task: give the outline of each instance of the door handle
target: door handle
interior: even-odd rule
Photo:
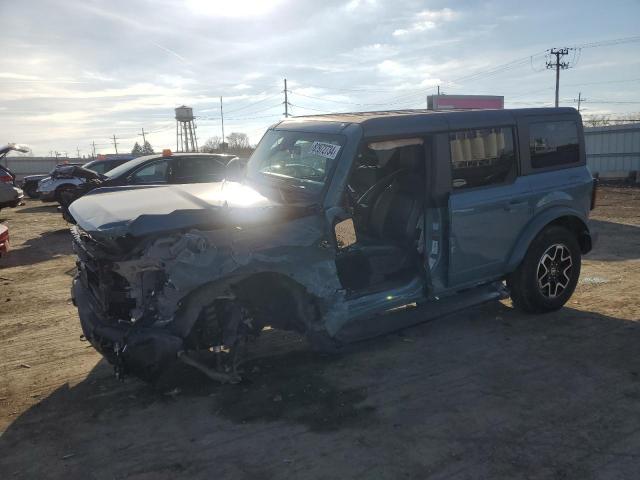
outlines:
[[[471,213],[475,212],[475,208],[471,207],[473,208],[465,208],[453,210],[452,214],[462,214]]]
[[[522,207],[528,205],[528,202],[525,200],[519,200],[515,199],[510,201],[504,206],[504,210],[508,211],[512,211]]]

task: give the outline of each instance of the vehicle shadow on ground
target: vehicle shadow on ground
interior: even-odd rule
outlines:
[[[237,385],[215,385],[190,368],[181,372],[181,392],[158,392],[134,379],[117,383],[105,362],[100,362],[84,381],[73,387],[63,386],[18,417],[0,437],[0,472],[25,477],[89,474],[98,470],[106,478],[136,477],[141,471],[153,478],[171,478],[177,475],[202,475],[203,470],[224,469],[228,458],[265,457],[273,454],[272,435],[294,426],[298,442],[322,445],[355,431],[395,451],[393,464],[411,466],[413,447],[428,448],[433,463],[452,461],[449,453],[436,454],[444,448],[466,447],[459,460],[484,469],[488,460],[506,479],[553,464],[555,478],[589,478],[594,471],[615,464],[616,473],[632,473],[640,466],[640,438],[635,434],[640,428],[640,359],[636,353],[640,338],[640,323],[567,308],[553,314],[534,316],[520,314],[504,304],[495,303],[352,346],[345,354],[328,356],[299,350],[275,357],[260,358],[247,365],[248,379]],[[42,455],[58,462],[38,462]]]
[[[2,261],[3,268],[31,265],[50,260],[61,255],[72,255],[71,238],[68,227],[53,231],[47,231],[34,238],[30,238],[19,246],[14,247],[6,257]]]
[[[592,251],[585,257],[590,260],[609,261],[617,261],[640,258],[640,226],[624,224],[599,220],[590,220],[591,227],[598,235],[598,239]]]
[[[59,205],[56,203],[42,203],[37,206],[28,206],[30,207],[20,209],[16,213],[20,214],[41,213],[49,213],[60,214],[58,210]],[[29,202],[34,203],[35,201]]]

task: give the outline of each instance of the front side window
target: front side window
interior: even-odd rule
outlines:
[[[248,177],[254,179],[270,179],[287,183],[311,190],[320,190],[327,180],[333,166],[338,159],[344,146],[344,137],[340,135],[324,134],[312,132],[303,132],[283,130],[270,130],[264,136],[248,163]]]
[[[169,162],[168,160],[160,160],[151,163],[141,168],[132,175],[131,182],[134,184],[143,184],[166,183],[167,181]]]
[[[529,127],[529,145],[532,168],[545,168],[564,164],[577,163],[579,160],[579,145],[577,124],[573,121],[555,121],[551,122],[541,122],[531,123]]]
[[[496,128],[465,130],[450,133],[450,144],[452,175],[452,186],[454,190],[471,188],[504,183],[516,172],[516,161],[513,137],[513,130],[510,126]]]

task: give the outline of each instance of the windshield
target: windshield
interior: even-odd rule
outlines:
[[[338,159],[345,141],[345,136],[310,132],[302,132],[286,130],[269,130],[264,136],[252,156],[248,164],[247,171],[250,180],[258,180],[271,179],[315,192],[320,191],[326,182],[334,164]]]

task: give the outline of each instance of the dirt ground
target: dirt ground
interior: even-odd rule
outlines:
[[[490,304],[360,344],[339,357],[307,353],[302,343],[292,339],[274,355],[255,359],[248,367],[248,380],[240,385],[214,385],[195,372],[186,372],[181,391],[160,393],[132,377],[121,383],[113,378],[111,369],[82,338],[78,320],[68,292],[74,265],[68,230],[55,207],[30,200],[22,207],[0,211],[0,219],[10,226],[13,250],[0,264],[0,478],[54,478],[139,479],[200,478],[259,479],[411,478],[598,479],[638,478],[640,459],[640,189],[603,187],[593,219],[600,236],[596,249],[584,259],[581,283],[567,307],[554,314],[531,316],[514,311],[508,301]]]

